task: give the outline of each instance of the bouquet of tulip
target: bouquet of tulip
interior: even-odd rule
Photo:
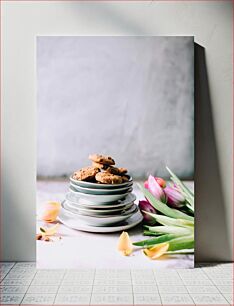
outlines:
[[[139,186],[147,200],[139,201],[139,207],[143,215],[145,226],[144,235],[153,237],[146,240],[134,242],[133,245],[144,248],[144,253],[153,260],[165,253],[192,253],[194,248],[194,193],[186,187],[176,175],[168,168],[167,169],[170,174],[172,182],[167,183],[161,178],[154,177],[150,175],[148,179],[144,184],[144,187]]]

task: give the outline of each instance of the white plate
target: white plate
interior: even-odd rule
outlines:
[[[70,176],[70,181],[75,184],[82,187],[92,188],[103,189],[103,188],[107,189],[111,189],[122,188],[128,186],[130,184],[132,184],[132,177],[130,177],[129,181],[124,183],[118,184],[105,184],[89,182],[76,180],[71,177]]]
[[[136,196],[132,193],[128,194],[126,198],[117,202],[113,204],[108,203],[100,204],[101,205],[90,204],[84,203],[80,197],[74,192],[70,192],[66,194],[65,198],[69,201],[76,205],[77,205],[77,207],[83,206],[85,208],[100,209],[119,208],[127,205],[135,201],[136,200]]]
[[[82,206],[78,206],[78,205],[66,200],[64,202],[65,209],[67,206],[67,209],[75,212],[76,213],[84,214],[89,215],[95,216],[100,215],[109,215],[120,214],[130,208],[133,204],[133,202],[125,206],[119,208],[105,209],[99,209],[85,208]]]
[[[107,195],[99,195],[87,194],[76,191],[70,185],[69,191],[70,191],[78,195],[84,204],[103,204],[112,203],[125,198],[130,193],[128,192],[123,194]]]
[[[123,188],[103,189],[103,188],[101,189],[82,187],[75,184],[71,182],[70,181],[70,186],[71,186],[77,191],[82,193],[98,195],[104,195],[121,194],[126,193],[132,191],[132,188],[129,188],[133,185],[132,184],[127,186]]]
[[[61,209],[59,217],[58,216],[59,221],[68,227],[74,229],[87,232],[98,233],[107,233],[123,231],[131,228],[134,227],[140,223],[143,219],[142,215],[139,211],[133,214],[129,219],[125,220],[122,224],[105,227],[97,227],[88,225],[84,222],[75,218],[72,218],[72,217],[65,214],[63,209]]]
[[[134,204],[128,211],[123,214],[119,215],[105,216],[91,216],[80,214],[75,213],[68,210],[64,208],[63,202],[61,210],[63,210],[65,214],[69,215],[72,217],[85,222],[86,224],[94,226],[107,226],[119,223],[124,221],[137,211],[138,211],[138,207]]]

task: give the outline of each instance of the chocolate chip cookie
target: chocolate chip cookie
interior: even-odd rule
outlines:
[[[106,171],[104,172],[110,173],[115,175],[119,175],[121,176],[127,173],[129,171],[125,168],[119,168],[112,166],[98,163],[94,162],[92,162],[92,166],[100,169],[101,170]]]
[[[122,177],[121,175],[122,181],[123,183],[128,182],[130,178],[128,175],[123,175]]]
[[[129,171],[125,168],[121,167],[119,169],[118,167],[119,175],[124,175]]]
[[[108,165],[98,163],[94,162],[92,162],[92,166],[101,169],[99,170],[103,170],[105,172],[117,175],[121,175],[120,174],[119,168]]]
[[[108,165],[107,165],[95,162],[92,162],[92,166],[96,168],[99,168],[101,170],[105,170],[110,166]]]
[[[108,156],[106,156],[99,154],[91,154],[93,155],[89,155],[89,159],[96,163],[108,165],[114,165],[115,163],[115,162],[112,157]]]
[[[95,177],[98,182],[105,184],[118,184],[122,183],[122,178],[120,176],[116,175],[106,172],[100,172],[98,173],[97,173]]]
[[[108,166],[105,170],[106,173],[108,173],[116,175],[120,175],[119,168],[111,166]]]
[[[90,181],[94,180],[96,175],[100,170],[99,168],[95,167],[85,167],[75,172],[74,173],[72,177],[76,180],[86,181]]]

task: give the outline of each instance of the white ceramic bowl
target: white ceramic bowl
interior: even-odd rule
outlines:
[[[105,195],[101,195],[87,194],[79,192],[73,189],[74,188],[70,186],[69,191],[70,191],[77,194],[85,205],[85,203],[90,204],[102,204],[113,203],[119,200],[125,199],[131,190],[130,191],[123,194]]]
[[[99,227],[103,226],[107,226],[123,222],[124,221],[130,217],[136,212],[138,211],[138,207],[134,204],[128,211],[121,215],[105,216],[99,217],[101,216],[93,216],[81,215],[70,211],[66,209],[62,202],[62,207],[65,212],[73,218],[77,218],[77,220],[80,220],[84,222],[88,225],[96,226]]]
[[[132,185],[132,177],[130,177],[129,181],[124,183],[118,184],[105,184],[89,182],[76,180],[71,177],[70,176],[70,181],[74,184],[79,185],[77,186],[89,188],[101,189],[105,188],[106,189],[114,189],[126,187],[130,185]]]
[[[65,195],[65,199],[71,202],[78,207],[84,206],[82,207],[86,208],[99,209],[103,209],[108,208],[106,209],[115,208],[120,208],[132,203],[136,200],[136,196],[132,193],[129,193],[126,197],[125,199],[120,200],[115,203],[111,203],[91,204],[83,202],[79,195],[74,192],[69,192]]]
[[[71,182],[70,181],[70,186],[75,190],[82,193],[98,195],[107,195],[118,194],[122,194],[132,191],[132,188],[129,188],[133,185],[132,184],[122,188],[118,188],[106,189],[102,188],[96,189],[98,188],[92,188],[82,187]]]
[[[118,214],[119,215],[123,213],[133,206],[133,203],[131,203],[125,206],[119,207],[121,208],[111,208],[107,207],[104,209],[99,209],[85,208],[84,206],[75,204],[74,203],[67,200],[65,200],[64,203],[64,207],[71,211],[75,213],[88,215],[93,216],[104,216],[114,215]]]

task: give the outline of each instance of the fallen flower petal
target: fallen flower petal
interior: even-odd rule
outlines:
[[[57,230],[59,226],[59,223],[55,224],[53,227],[47,228],[45,228],[41,227],[40,230],[42,236],[51,236],[55,234],[56,234]]]
[[[42,215],[42,220],[48,222],[54,222],[56,220],[60,210],[61,206],[60,202],[50,201],[46,203],[44,211]]]
[[[133,249],[133,246],[129,236],[128,233],[123,231],[119,238],[118,245],[118,249],[124,256],[128,256],[132,253]]]
[[[160,243],[162,244],[158,244],[153,247],[149,248],[143,250],[144,254],[151,259],[154,260],[160,257],[167,252],[167,251],[169,247],[169,243]]]

